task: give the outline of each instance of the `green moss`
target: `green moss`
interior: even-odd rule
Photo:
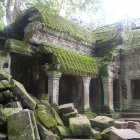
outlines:
[[[57,121],[55,119],[52,114],[51,108],[49,106],[45,106],[41,105],[43,106],[38,106],[36,110],[35,109],[35,114],[38,120],[45,128],[49,129],[57,125]]]
[[[29,51],[28,50],[28,44],[22,41],[14,39],[8,39],[5,44],[5,49],[11,52],[18,53],[26,55],[31,55]]]
[[[96,41],[99,41],[106,42],[118,37],[120,35],[119,32],[120,25],[119,24],[116,24],[112,25],[108,25],[97,29],[93,31],[93,35],[95,36]]]
[[[7,89],[11,88],[11,85],[9,81],[5,80],[1,80],[0,83],[0,89]]]
[[[36,13],[36,16],[32,17],[32,16],[29,17],[30,21],[39,21],[45,25],[47,27],[51,29],[65,34],[70,36],[79,41],[92,45],[92,43],[95,43],[95,40],[92,33],[83,28],[60,16],[53,13],[48,7],[41,4],[39,4],[29,9],[22,15],[20,16],[24,17],[30,13]],[[15,22],[19,22],[21,18],[20,18]]]
[[[40,51],[43,53],[52,53],[53,55],[53,64],[51,64],[49,68],[50,70],[54,70],[64,72],[71,73],[79,75],[81,74],[84,75],[89,75],[95,77],[98,75],[99,69],[99,65],[98,59],[90,57],[91,56],[86,55],[71,51],[66,50],[60,47],[58,47],[54,45],[45,45],[41,44],[40,47]]]
[[[8,135],[10,135],[18,138],[20,135],[20,134],[16,129],[12,128],[11,127],[8,131]]]

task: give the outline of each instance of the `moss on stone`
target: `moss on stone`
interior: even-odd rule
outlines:
[[[3,89],[7,89],[11,88],[11,85],[9,81],[5,80],[1,80],[0,83],[0,89],[2,90]]]
[[[8,39],[5,44],[5,49],[8,51],[15,53],[19,53],[25,55],[31,55],[29,51],[28,50],[28,44],[22,41],[14,39]]]
[[[56,126],[57,125],[57,121],[55,119],[52,114],[51,109],[49,106],[39,105],[35,111],[35,115],[38,120],[45,128],[49,129]]]
[[[39,4],[27,10],[21,15],[20,16],[16,21],[16,23],[20,23],[19,22],[24,19],[22,18],[27,18],[27,14],[29,16],[28,19],[28,21],[32,22],[33,21],[39,21],[45,25],[47,27],[58,32],[64,33],[65,34],[81,42],[88,44],[89,44],[89,42],[91,47],[92,43],[95,43],[95,40],[92,33],[81,27],[62,17],[53,13],[54,12],[50,11],[49,7],[46,6],[41,4]],[[33,14],[28,14],[31,13]]]
[[[50,65],[49,69],[51,70],[55,70],[57,71],[71,73],[79,75],[89,75],[95,77],[98,75],[99,69],[99,63],[98,59],[90,57],[89,55],[86,55],[72,51],[69,50],[69,51],[60,47],[55,46],[57,45],[50,44],[46,45],[42,44],[40,46],[40,51],[43,53],[52,53],[53,55],[53,64]]]
[[[115,38],[119,37],[120,33],[119,35],[119,30],[121,26],[122,25],[116,24],[112,24],[114,25],[109,25],[101,27],[93,31],[93,35],[95,36],[96,41],[100,41],[105,42],[112,40],[114,38]]]
[[[8,128],[8,135],[14,136],[14,137],[18,138],[20,135],[21,134],[17,131],[18,130],[14,128],[10,128],[9,130]]]

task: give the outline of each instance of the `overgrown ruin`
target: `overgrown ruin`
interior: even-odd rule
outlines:
[[[79,112],[81,114],[92,112],[99,114],[104,114],[113,116],[122,115],[124,111],[129,113],[132,112],[140,112],[140,96],[139,92],[140,88],[140,50],[139,46],[140,20],[138,19],[134,21],[124,21],[114,24],[102,27],[90,32],[74,24],[59,16],[53,14],[42,7],[38,6],[29,9],[20,15],[14,23],[10,25],[0,32],[0,70],[7,73],[12,76],[12,80],[9,79],[10,85],[6,83],[1,82],[4,87],[0,86],[0,92],[12,91],[20,100],[24,107],[32,110],[36,108],[35,115],[40,122],[45,126],[43,127],[39,122],[38,126],[43,132],[48,134],[44,127],[52,131],[48,133],[56,132],[52,127],[57,126],[57,133],[61,138],[73,138],[72,136],[79,138],[88,138],[103,139],[99,134],[90,138],[91,128],[90,123],[94,127],[95,120],[89,120],[83,116],[77,116]],[[79,122],[81,123],[81,132],[76,132],[76,122],[78,120],[70,119],[72,133],[70,137],[68,130],[66,133],[58,134],[58,131],[64,129],[59,126],[63,126],[63,122],[58,121],[55,120],[56,110],[52,111],[48,105],[49,103],[59,105],[61,111],[60,118],[76,117],[79,117]],[[40,114],[46,110],[51,110],[53,120],[49,127],[42,119],[39,114]],[[32,124],[34,124],[35,117],[33,111],[25,110],[21,114],[32,118]],[[32,101],[32,97],[36,97],[39,100],[45,99],[50,102],[45,103],[46,107],[40,104],[36,106],[36,102]],[[38,132],[36,124],[34,128],[35,134],[35,137],[29,140],[40,140]],[[20,90],[20,84],[16,82],[18,81],[23,84],[25,88],[30,95],[28,96],[24,90]],[[63,113],[63,104],[67,104],[66,108],[73,111]],[[82,137],[83,128],[84,124],[87,129],[87,133]],[[101,129],[101,130],[113,125],[113,121],[109,120],[110,124]],[[19,140],[14,137],[8,137],[9,140]],[[69,120],[64,120],[66,127]],[[59,139],[56,135],[52,140]],[[3,105],[10,103],[7,100]],[[0,78],[0,80],[5,80],[5,78]],[[22,100],[27,97],[27,101]],[[17,114],[17,119],[21,118]],[[9,122],[13,119],[11,116]],[[48,138],[43,138],[41,140],[45,140]],[[87,123],[85,125],[82,121]],[[65,114],[70,113],[68,116]],[[23,97],[21,95],[25,93]],[[21,110],[17,110],[18,113]]]

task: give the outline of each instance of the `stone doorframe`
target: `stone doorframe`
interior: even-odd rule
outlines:
[[[59,99],[59,83],[62,73],[54,71],[49,71],[48,73],[47,71],[48,79],[48,92],[49,98],[51,103],[54,103],[58,105]],[[84,89],[84,110],[90,109],[89,100],[89,88],[91,77],[82,76],[84,77],[82,77]]]
[[[133,73],[135,72],[130,72],[126,74],[125,78],[127,89],[127,94],[126,101],[127,99],[127,104],[131,105],[133,99],[132,98],[131,84],[131,80],[138,79],[140,79],[140,71],[136,71],[138,72]]]

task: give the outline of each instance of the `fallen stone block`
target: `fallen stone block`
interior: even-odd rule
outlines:
[[[39,123],[37,124],[40,136],[41,140],[60,140],[60,137],[48,130]]]
[[[112,118],[105,116],[98,116],[92,119],[90,119],[91,126],[94,128],[94,127],[97,128],[101,129],[105,129],[109,127],[114,125],[114,120]]]
[[[121,121],[115,121],[114,126],[118,129],[127,129],[128,123],[129,122]]]
[[[39,134],[36,133],[38,133],[36,129],[37,127],[35,122],[33,125],[33,121],[35,121],[31,119],[33,119],[33,115],[30,111],[26,109],[27,110],[23,110],[18,113],[11,115],[8,119],[8,126],[7,124],[8,130],[8,140],[40,140]]]
[[[1,80],[0,83],[0,89],[1,91],[6,90],[11,88],[11,85],[9,81],[5,80]]]
[[[101,139],[101,135],[100,131],[98,131],[94,129],[92,129],[91,132],[92,132],[91,137],[97,139],[95,140],[100,140]]]
[[[0,80],[4,80],[11,81],[9,80],[13,77],[5,71],[4,70],[0,70]]]
[[[4,115],[1,108],[0,113],[0,126],[1,126],[6,123],[6,122],[7,116],[6,118],[5,113]]]
[[[70,118],[69,121],[70,130],[72,131],[73,136],[89,136],[91,133],[91,126],[89,121],[87,117],[85,116],[82,116],[78,117]]]
[[[56,134],[62,138],[67,138],[72,136],[71,132],[69,128],[64,126],[57,126],[55,132]]]
[[[7,140],[7,134],[0,133],[0,140]]]
[[[57,124],[57,122],[52,113],[51,107],[50,106],[38,105],[35,111],[35,114],[37,119],[45,128],[49,129],[55,127]]]
[[[110,133],[110,139],[113,140],[140,140],[140,134],[130,129],[112,129]]]
[[[12,92],[9,91],[11,90],[7,90],[0,93],[0,102],[1,104],[5,104],[10,102],[13,101],[14,97],[12,93]]]
[[[16,95],[24,106],[32,110],[34,110],[36,106],[36,101],[28,94],[23,85],[15,80],[12,80],[12,90],[15,95],[16,93]]]
[[[106,140],[110,140],[110,134],[112,129],[117,129],[114,127],[110,127],[105,129],[101,132],[102,139],[103,138]]]
[[[69,118],[78,117],[78,113],[77,109],[74,109],[74,111],[70,113],[64,114],[63,113],[62,119],[65,124],[65,125],[69,125]]]
[[[74,111],[74,104],[73,103],[69,103],[67,104],[59,105],[59,110],[61,114],[63,114],[70,113]]]
[[[132,121],[128,121],[128,127],[126,128],[131,129],[140,129],[140,123],[138,122]]]
[[[35,116],[33,111],[31,110],[29,110],[31,119],[34,130],[35,140],[40,140],[40,138],[37,125]],[[28,112],[28,109],[26,109],[27,110]]]
[[[57,113],[53,108],[51,108],[53,117],[54,117],[57,122],[57,125],[64,126],[64,123],[63,122]]]
[[[19,108],[23,109],[21,102],[17,101],[15,102],[11,102],[5,105],[4,108]]]
[[[21,110],[22,112],[22,108],[3,108],[5,109],[1,110],[3,114],[7,117],[11,116],[12,115],[20,112]]]

